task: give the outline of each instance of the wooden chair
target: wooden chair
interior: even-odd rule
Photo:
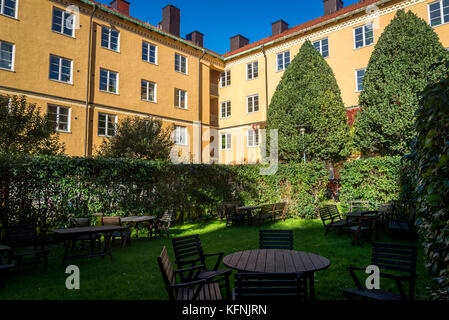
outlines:
[[[2,255],[0,252],[0,288],[2,288],[5,286],[4,281],[8,272],[12,269],[16,267],[16,265],[8,262],[7,264],[4,264],[2,259]]]
[[[318,208],[318,212],[323,224],[323,225],[325,229],[325,234],[326,236],[328,232],[330,232],[334,230],[341,230],[345,228],[346,224],[346,220],[342,218],[340,214],[336,205],[325,205],[325,206]]]
[[[263,205],[258,213],[254,218],[257,222],[262,223],[266,221],[267,220],[274,220],[274,208],[275,204],[266,204],[268,205]]]
[[[220,223],[221,221],[222,223],[226,216],[225,213],[225,206],[230,205],[237,207],[241,206],[244,204],[240,201],[227,201],[217,205],[217,211],[220,218]]]
[[[349,202],[350,208],[350,212],[361,211],[369,211],[371,207],[371,205],[370,201],[351,201]]]
[[[382,300],[414,300],[414,295],[415,281],[417,277],[416,272],[417,246],[415,245],[378,243],[373,243],[373,247],[371,264],[379,267],[381,278],[394,280],[398,289],[399,293],[389,291],[373,289],[370,290],[365,288],[357,277],[354,271],[361,270],[365,271],[365,268],[347,267],[358,289],[348,289],[344,290],[344,295],[347,299],[351,299],[355,297],[359,297],[367,299]],[[403,282],[408,282],[408,296],[404,289]]]
[[[273,220],[277,219],[281,219],[285,221],[285,218],[287,210],[287,202],[281,202],[275,204],[273,210]]]
[[[88,234],[86,235],[80,235],[76,236],[73,242],[73,245],[72,250],[74,249],[76,242],[77,241],[81,241],[82,247],[83,250],[84,248],[84,244],[87,240],[89,242],[91,249],[93,252],[93,248],[96,241],[98,241],[98,245],[100,250],[101,248],[101,235],[99,234]],[[91,219],[89,218],[71,218],[70,221],[70,227],[73,228],[86,227],[90,227],[91,225]]]
[[[167,238],[171,238],[169,233],[171,225],[173,221],[173,215],[174,217],[173,211],[166,211],[161,218],[158,219],[155,223],[150,226],[154,232],[154,236],[161,236],[162,231],[166,234]],[[149,231],[149,235],[151,233],[150,229]]]
[[[194,266],[199,264],[203,266],[198,276],[198,279],[206,279],[211,282],[217,282],[222,283],[222,287],[226,287],[228,297],[230,297],[230,289],[229,276],[231,273],[231,269],[217,270],[222,260],[224,253],[222,252],[206,254],[203,251],[200,239],[198,234],[194,235],[174,238],[172,240],[175,255],[176,263],[179,269],[183,268],[187,265]],[[213,268],[207,268],[206,258],[215,257],[217,259]],[[191,281],[193,280],[192,273],[188,273],[187,277],[182,278],[182,282]]]
[[[302,273],[237,273],[235,276],[235,287],[233,291],[233,300],[270,300],[268,301],[278,300],[282,301],[289,300],[301,301],[308,300],[307,282]]]
[[[127,242],[131,243],[131,230],[132,229],[128,228],[127,229],[120,231],[115,231],[113,232],[111,237],[111,241],[113,241],[117,238],[120,238],[122,242],[122,249],[125,248]],[[123,226],[121,220],[121,218],[117,216],[113,217],[102,217],[102,225],[107,226]]]
[[[392,239],[399,235],[402,235],[410,237],[414,235],[415,209],[407,207],[403,208],[396,206],[393,210],[388,223],[388,227],[390,231]]]
[[[48,264],[48,257],[49,251],[46,247],[46,243],[45,238],[38,237],[35,226],[31,224],[17,224],[19,225],[8,226],[5,231],[5,244],[11,248],[11,255],[12,259],[18,261],[16,262],[17,270],[20,272],[22,265],[26,262],[30,262],[34,261],[36,268],[39,266],[41,260],[43,260],[45,270],[47,270]]]
[[[378,225],[380,225],[384,230],[384,226],[385,228],[387,222],[390,221],[390,217],[392,216],[393,210],[393,204],[391,203],[385,203],[383,204],[379,204],[378,207]]]
[[[353,235],[353,239],[352,244],[361,244],[360,240],[363,236],[367,241],[371,239],[372,234],[376,228],[376,226],[378,215],[378,211],[374,211],[369,214],[363,214],[357,219],[352,219],[347,222],[347,230]]]
[[[198,279],[198,275],[204,266],[200,265],[178,270],[174,270],[173,266],[171,263],[165,246],[164,246],[160,255],[157,259],[160,268],[167,292],[169,296],[170,300],[222,300],[220,289],[218,283],[211,283],[204,279]],[[176,275],[178,274],[182,277],[182,273],[187,272],[192,272],[196,270],[196,276],[192,277],[192,281],[180,283],[178,284],[176,280]]]
[[[233,204],[228,204],[230,205],[224,205],[224,209],[226,222],[226,226],[230,225],[231,224],[238,223],[242,224],[245,216],[243,214],[239,214],[237,211],[237,206]]]
[[[259,230],[259,249],[284,249],[293,250],[293,230]]]

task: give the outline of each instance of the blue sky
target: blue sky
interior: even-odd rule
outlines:
[[[222,1],[204,0],[189,1],[175,0],[127,0],[131,3],[130,16],[149,23],[155,26],[162,20],[162,8],[169,4],[176,6],[181,10],[181,37],[185,38],[186,34],[196,30],[204,34],[204,44],[206,48],[221,54],[229,52],[229,38],[237,34],[241,34],[253,42],[271,35],[271,23],[281,19],[287,22],[290,27],[303,23],[323,15],[323,0],[280,0],[276,1],[258,0],[226,0]],[[345,7],[359,1],[357,0],[345,0]],[[106,0],[99,1],[107,5],[112,1]]]

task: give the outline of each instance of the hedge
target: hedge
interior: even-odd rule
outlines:
[[[375,157],[355,160],[344,163],[344,168],[340,170],[341,185],[340,194],[340,199],[343,210],[349,210],[349,202],[358,200],[369,201],[376,205],[399,200],[401,192],[402,166],[403,167],[401,157]]]
[[[15,156],[0,155],[0,197],[2,224],[29,222],[35,223],[43,230],[53,227],[66,227],[71,216],[88,216],[94,213],[101,212],[106,215],[130,215],[148,214],[159,216],[166,210],[174,210],[178,222],[216,214],[218,204],[224,201],[239,200],[246,204],[262,204],[288,200],[290,204],[290,215],[295,217],[314,218],[314,207],[323,199],[327,183],[327,172],[321,163],[279,165],[277,174],[270,176],[263,176],[258,173],[262,165],[246,165],[236,166],[214,165],[174,164],[168,162],[122,159],[103,159],[38,156]]]

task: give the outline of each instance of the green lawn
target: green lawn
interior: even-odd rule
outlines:
[[[156,259],[165,244],[173,260],[171,240],[163,238],[155,240],[140,239],[132,241],[131,245],[122,250],[119,243],[113,246],[114,262],[107,258],[93,258],[73,261],[80,269],[80,290],[69,291],[65,287],[66,271],[62,264],[62,246],[53,247],[49,257],[49,270],[45,272],[42,266],[38,269],[29,268],[17,275],[12,275],[6,282],[6,287],[0,290],[0,300],[11,299],[102,299],[163,300],[168,298]],[[181,236],[199,233],[205,252],[216,252],[223,251],[227,254],[246,249],[258,248],[258,232],[259,228],[284,229],[294,229],[295,250],[312,252],[328,258],[331,263],[329,269],[315,273],[315,287],[317,299],[343,299],[342,289],[355,287],[345,266],[352,265],[366,267],[370,261],[371,246],[368,242],[361,246],[353,246],[349,235],[333,233],[324,236],[323,228],[320,220],[304,220],[290,219],[284,222],[280,221],[262,226],[252,225],[225,227],[225,224],[215,220],[206,222],[186,224],[172,228],[171,236]],[[431,286],[431,277],[423,265],[422,250],[419,251],[417,268],[419,276],[415,292],[417,299],[426,299],[427,287]],[[391,242],[389,235],[381,235],[380,241]],[[381,282],[381,288],[385,288],[392,284]]]

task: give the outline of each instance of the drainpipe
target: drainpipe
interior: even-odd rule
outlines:
[[[266,107],[266,118],[268,115],[268,82],[267,65],[267,58],[265,50],[265,45],[262,45],[262,51],[264,56],[265,68],[265,89]]]
[[[88,59],[88,68],[87,72],[86,93],[86,109],[85,120],[86,118],[85,125],[85,132],[84,153],[84,157],[87,157],[87,151],[88,129],[89,121],[88,123],[89,111],[89,100],[90,96],[91,68],[91,62],[92,40],[92,33],[93,17],[97,8],[96,4],[92,2],[93,10],[90,16],[89,32],[89,36]]]
[[[202,120],[202,74],[201,61],[205,55],[206,53],[205,49],[203,47],[202,51],[202,55],[200,56],[198,61],[199,65],[198,69],[199,73],[199,79],[198,83],[199,87],[198,94],[198,106],[199,110],[198,117],[198,121],[199,129],[198,127],[199,133],[199,142],[198,140],[199,146],[199,150],[196,150],[199,152],[198,157],[199,164],[203,163],[202,162],[202,128],[201,126]]]

